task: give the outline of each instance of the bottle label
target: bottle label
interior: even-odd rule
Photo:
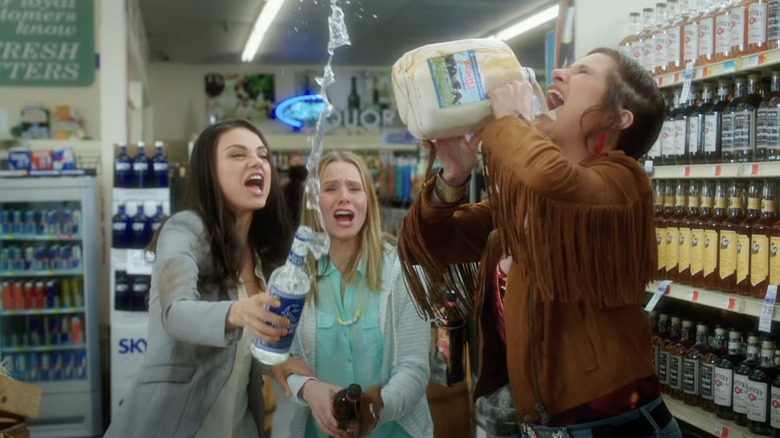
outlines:
[[[776,205],[775,201],[771,200],[767,200],[765,199],[760,201],[760,210],[765,213],[776,212]]]
[[[659,32],[654,35],[655,45],[655,64],[656,68],[666,68],[669,62],[667,54],[667,49],[669,42],[668,38],[667,33],[663,32]]]
[[[112,229],[115,231],[121,232],[125,232],[127,229],[127,225],[125,221],[117,221],[119,222],[114,222],[112,225]]]
[[[767,280],[769,273],[769,238],[762,234],[760,235],[753,232],[752,243],[750,249],[750,281],[753,286],[755,286]]]
[[[115,161],[114,168],[116,172],[123,172],[130,171],[131,169],[131,163],[126,161]]]
[[[768,391],[768,387],[767,383],[748,381],[746,414],[749,420],[762,423],[766,421]]]
[[[748,198],[748,209],[756,210],[760,210],[762,204],[761,203],[761,199],[759,198]]]
[[[437,327],[437,351],[445,360],[449,365],[451,354],[451,349],[449,331],[442,327]]]
[[[682,65],[681,52],[681,30],[680,26],[672,26],[669,30],[667,35],[668,47],[667,54],[669,63],[672,64]]]
[[[140,162],[134,162],[132,167],[134,172],[143,172],[148,171],[149,165],[148,167],[148,163],[143,161],[138,161]]]
[[[755,132],[755,117],[753,111],[742,111],[742,112],[734,114],[733,118],[734,122],[733,133],[733,150],[739,152],[747,152],[752,151],[755,140],[754,134]]]
[[[770,240],[770,246],[768,251],[769,263],[769,284],[780,284],[780,237],[773,236]]]
[[[293,339],[306,299],[307,294],[301,295],[292,295],[281,290],[273,284],[269,284],[269,294],[278,298],[281,302],[281,306],[277,308],[267,308],[270,312],[287,317],[290,321],[290,325],[288,330],[288,334],[280,338],[280,340],[274,343],[268,343],[258,338],[254,340],[257,348],[275,353],[284,353],[288,352],[292,344]]]
[[[780,429],[780,389],[772,385],[771,392],[770,415],[770,421],[771,427],[776,429]]]
[[[638,39],[630,43],[631,57],[641,65],[643,65],[642,60],[642,55],[643,51],[642,42]]]
[[[715,153],[717,149],[717,139],[718,135],[717,128],[717,115],[713,114],[709,115],[705,115],[704,120],[704,136],[703,140],[705,153]]]
[[[766,149],[768,140],[767,137],[768,114],[769,110],[765,108],[758,108],[756,115],[756,133],[755,140],[757,149]]]
[[[715,373],[715,365],[707,363],[701,363],[700,388],[700,395],[702,399],[707,400],[714,400],[713,382]]]
[[[730,14],[725,13],[717,16],[715,36],[715,47],[717,54],[725,54],[730,53],[731,43],[731,19]]]
[[[702,229],[695,229],[691,231],[690,246],[690,271],[692,276],[698,274],[704,270],[704,259],[705,247],[704,249],[705,231]]]
[[[703,207],[712,208],[713,206],[713,198],[708,196],[702,196],[701,199],[701,206]]]
[[[704,258],[703,265],[704,275],[707,276],[711,275],[715,270],[717,266],[718,256],[718,244],[719,240],[717,231],[713,230],[706,230],[704,234]]]
[[[747,414],[747,395],[749,379],[747,375],[734,374],[733,378],[734,382],[733,393],[733,411],[740,414]]]
[[[721,279],[727,278],[735,273],[737,268],[737,233],[733,231],[725,231],[721,231],[720,241],[719,274]]]
[[[699,54],[698,49],[698,45],[699,35],[697,27],[695,23],[684,25],[684,63],[686,64],[690,61],[696,62]]]
[[[678,120],[674,122],[674,144],[675,156],[681,157],[685,155],[686,151],[686,122],[683,120]]]
[[[728,208],[728,200],[725,198],[715,198],[715,208],[718,208],[723,209]]]
[[[683,377],[682,388],[684,393],[688,394],[697,395],[699,392],[699,383],[700,375],[699,370],[700,360],[683,359]]]
[[[682,390],[682,385],[681,378],[683,374],[682,362],[681,357],[673,354],[670,357],[669,380],[669,386],[675,389]]]
[[[734,114],[722,114],[721,119],[721,143],[723,152],[734,152],[733,132],[734,124]]]
[[[645,69],[652,72],[656,64],[655,59],[655,48],[656,44],[653,38],[651,37],[645,39],[642,43],[642,64]]]
[[[687,203],[687,197],[685,196],[676,196],[675,199],[675,207],[686,207]]]
[[[713,17],[702,17],[699,21],[699,55],[713,57],[714,53],[714,21]]]
[[[780,109],[763,109],[764,115],[764,126],[763,130],[765,139],[765,146],[767,149],[776,151],[780,150]]]
[[[303,255],[299,254],[296,254],[295,252],[291,251],[288,257],[288,260],[294,265],[299,267],[303,267],[305,265],[307,253],[305,251]]]
[[[658,371],[659,381],[665,385],[669,383],[668,376],[669,361],[670,357],[668,352],[659,349]]]
[[[699,148],[701,144],[700,127],[700,121],[698,115],[689,117],[688,129],[689,149],[689,153],[692,154],[696,152],[699,152]]]
[[[167,171],[168,169],[168,164],[164,162],[156,162],[154,163],[153,164],[153,171],[156,172],[160,172]]]
[[[733,370],[717,367],[715,368],[714,387],[714,398],[715,404],[720,406],[729,407],[732,405],[732,390]]]
[[[427,59],[431,75],[437,95],[440,109],[486,100],[486,95],[475,51],[471,50]]]
[[[771,42],[780,40],[780,3],[776,0],[772,0],[768,2],[767,21],[767,28],[768,40]]]
[[[667,245],[666,266],[668,271],[677,268],[679,260],[679,245],[675,243],[679,242],[679,229],[671,227],[667,229]]]
[[[767,3],[752,3],[749,7],[748,34],[748,44],[763,44],[765,47],[767,40]]]
[[[737,283],[739,283],[746,280],[750,267],[750,262],[749,258],[750,252],[750,235],[740,234],[737,238],[737,266],[736,271],[737,279]]]
[[[680,228],[678,241],[679,243],[679,258],[678,260],[679,272],[689,269],[691,264],[690,259],[691,249],[690,245],[691,239],[691,228]]]
[[[665,269],[666,265],[666,228],[656,228],[657,243],[658,257],[658,270]]]
[[[745,48],[745,31],[746,27],[745,14],[745,9],[740,5],[731,9],[731,47]]]
[[[662,132],[656,139],[656,140],[649,151],[648,150],[647,156],[651,159],[655,159],[661,156],[662,152]]]

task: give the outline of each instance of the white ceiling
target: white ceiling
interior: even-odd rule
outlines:
[[[405,52],[425,44],[466,38],[487,36],[552,4],[558,0],[339,0],[339,6],[343,9],[352,45],[337,50],[334,62],[341,65],[362,66],[389,66]],[[240,55],[256,18],[266,1],[259,0],[139,0],[153,61],[165,61],[200,64],[240,62]],[[330,14],[330,0],[286,0],[253,61],[259,64],[320,64],[326,61],[328,32],[327,18]],[[554,21],[535,31],[508,42],[516,52],[522,64],[542,70],[544,66],[544,35],[554,28]]]

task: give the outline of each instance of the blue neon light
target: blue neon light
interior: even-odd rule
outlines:
[[[325,103],[320,95],[301,95],[283,101],[275,108],[275,117],[280,121],[295,128],[301,128],[307,122],[316,121],[321,113],[325,108]]]

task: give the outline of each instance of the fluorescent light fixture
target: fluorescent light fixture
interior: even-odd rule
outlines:
[[[515,24],[497,33],[494,37],[503,41],[506,41],[514,38],[539,26],[558,17],[559,10],[559,6],[557,4]]]
[[[259,15],[251,33],[248,39],[242,54],[242,62],[248,62],[252,61],[266,33],[279,11],[285,0],[267,0]]]

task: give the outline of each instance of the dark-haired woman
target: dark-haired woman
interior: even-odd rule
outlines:
[[[267,294],[265,280],[275,268],[283,264],[293,237],[278,178],[271,163],[269,146],[260,131],[248,122],[235,119],[205,128],[196,141],[190,165],[190,182],[185,211],[175,214],[163,225],[150,246],[154,259],[150,292],[148,342],[142,369],[128,396],[124,399],[107,433],[106,437],[262,437],[264,406],[262,395],[262,370],[259,362],[252,359],[249,348],[254,336],[273,343],[285,334],[289,321],[266,310],[264,305],[279,306],[278,300]],[[292,357],[273,374],[312,374],[303,361]]]
[[[443,170],[429,181],[404,221],[399,247],[412,293],[427,315],[435,314],[434,302],[445,302],[441,296],[428,297],[416,269],[424,269],[429,289],[443,280],[452,285],[472,274],[460,264],[458,277],[451,275],[448,265],[480,261],[479,283],[475,297],[464,297],[479,317],[483,348],[475,397],[489,395],[508,384],[514,401],[515,416],[523,436],[589,438],[609,437],[678,438],[682,433],[665,406],[651,359],[650,324],[641,307],[646,285],[654,277],[657,256],[653,220],[653,197],[649,179],[637,160],[651,147],[661,129],[664,101],[652,77],[635,62],[609,49],[597,49],[567,68],[554,70],[546,98],[553,114],[541,114],[530,124],[521,103],[531,94],[526,83],[510,83],[489,94],[495,118],[478,137],[439,140],[434,143]],[[490,199],[478,204],[464,204],[468,177],[476,162],[480,139]]]

